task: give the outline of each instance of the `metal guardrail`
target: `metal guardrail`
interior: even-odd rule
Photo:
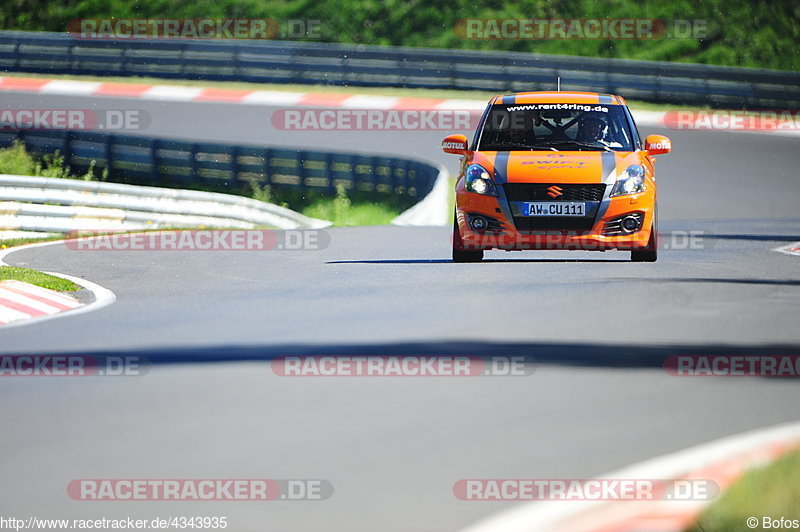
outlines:
[[[241,190],[252,184],[273,186],[277,189],[317,190],[334,194],[339,184],[349,190],[381,197],[404,195],[414,204],[430,192],[439,173],[439,168],[419,161],[392,157],[207,143],[199,143],[144,137],[77,131],[0,130],[0,147],[10,146],[16,138],[22,140],[30,152],[37,154],[52,154],[58,151],[75,174],[83,174],[94,161],[96,169],[109,169],[109,181],[131,184],[189,188],[199,186],[215,189]]]
[[[172,227],[188,228],[203,227],[249,228],[268,226],[284,229],[320,228],[329,226],[330,222],[307,217],[285,208],[243,197],[217,193],[55,178],[0,175],[0,230],[63,232],[85,229],[94,230],[130,230]]]
[[[564,90],[583,90],[615,93],[629,98],[666,103],[756,108],[792,108],[800,106],[800,73],[761,69],[737,68],[695,64],[594,58],[521,53],[469,51],[278,41],[180,40],[157,39],[97,40],[75,38],[67,34],[0,31],[0,70],[41,73],[108,76],[148,76],[166,78],[258,82],[410,87],[501,91],[552,90],[559,75]]]
[[[80,219],[90,220],[89,224],[104,220],[103,228],[115,223],[127,229],[145,227],[248,227],[268,225],[286,229],[325,226],[327,222],[308,218],[288,209],[234,195],[174,189],[201,185],[209,188],[239,190],[250,184],[307,191],[314,190],[335,193],[338,186],[378,198],[405,194],[411,204],[427,199],[421,208],[397,218],[402,225],[440,224],[442,201],[426,198],[438,183],[446,182],[446,172],[438,166],[401,158],[190,142],[89,132],[16,130],[0,132],[0,147],[10,146],[17,139],[22,140],[30,152],[39,155],[61,154],[74,174],[83,174],[93,163],[96,173],[108,168],[111,183],[60,179],[0,177],[0,207],[0,229],[39,231],[60,231],[88,227]]]

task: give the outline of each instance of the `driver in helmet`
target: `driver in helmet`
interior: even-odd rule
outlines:
[[[608,128],[607,122],[605,118],[596,114],[587,114],[580,120],[577,140],[584,142],[597,143],[610,147],[623,147],[619,142],[607,140]]]
[[[534,137],[531,119],[524,113],[517,112],[508,114],[508,118],[507,138],[510,143],[520,146],[528,146],[534,141]]]

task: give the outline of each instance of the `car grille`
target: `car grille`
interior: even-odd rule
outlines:
[[[513,217],[514,223],[518,231],[523,232],[590,232],[594,224],[594,217]]]
[[[562,195],[555,198],[551,197],[548,193],[548,187],[555,185],[551,183],[546,184],[534,183],[507,183],[503,185],[508,201],[601,201],[605,192],[606,184],[555,184],[561,188]]]
[[[508,201],[514,202],[546,201],[551,202],[566,201],[589,202],[600,202],[605,194],[606,184],[556,184],[561,190],[562,195],[556,198],[551,197],[548,193],[548,188],[555,185],[551,183],[505,183],[503,187]],[[516,216],[512,219],[518,231],[523,232],[588,232],[593,228],[595,216],[579,217],[522,217]]]

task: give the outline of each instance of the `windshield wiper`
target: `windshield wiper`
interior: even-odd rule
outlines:
[[[601,149],[609,152],[613,151],[609,146],[602,144],[597,144],[591,143],[572,140],[567,140],[565,141],[553,141],[550,143],[559,145],[566,144],[570,144],[582,147],[591,148],[598,150]]]
[[[540,149],[545,150],[560,151],[554,147],[550,146],[540,146],[523,144],[511,143],[499,143],[494,146],[502,147],[523,149],[528,151]],[[497,151],[502,151],[501,149]]]

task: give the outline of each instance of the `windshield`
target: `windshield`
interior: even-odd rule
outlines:
[[[633,135],[628,123],[624,107],[620,105],[603,105],[548,103],[550,104],[494,105],[487,115],[480,138],[478,150],[486,151],[534,150],[561,151],[634,151]]]

